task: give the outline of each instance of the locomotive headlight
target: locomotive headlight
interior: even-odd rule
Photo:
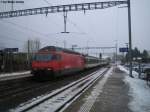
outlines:
[[[46,69],[49,70],[51,70],[51,68]]]

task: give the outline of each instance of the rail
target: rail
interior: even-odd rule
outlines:
[[[99,70],[97,71],[84,77],[81,79],[72,83],[67,86],[64,87],[51,93],[36,100],[30,103],[26,103],[26,104],[16,108],[16,109],[12,110],[16,112],[35,111],[44,111],[45,107],[49,108],[51,111],[52,112],[56,112],[60,110],[67,104],[72,101],[78,96],[85,90],[90,87],[100,78],[108,71],[108,68],[103,68],[105,69]]]

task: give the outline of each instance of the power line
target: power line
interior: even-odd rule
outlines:
[[[77,28],[77,30],[82,32],[84,31],[80,29],[82,28],[79,28],[77,24],[72,21],[73,20],[68,19],[68,16],[67,18],[68,22],[70,22],[73,26]],[[42,0],[45,2],[50,5],[54,5],[53,4],[47,1],[48,0]],[[63,17],[63,16],[62,15],[62,17]]]
[[[48,4],[51,4],[46,0],[42,0]]]
[[[38,31],[32,29],[19,24],[13,22],[1,20],[2,21],[6,23],[8,23],[12,25],[20,28],[28,31],[33,32],[36,34],[39,34],[43,37],[49,39],[46,34],[44,34]],[[55,40],[54,42],[56,42]]]
[[[36,31],[30,28],[23,26],[19,24],[13,23],[13,22],[4,21],[4,20],[2,20],[3,22],[8,23],[19,28],[19,29],[27,30],[27,31],[34,32],[36,35],[37,33],[40,34],[43,37],[48,39],[51,39],[47,37],[47,35],[37,31]],[[58,43],[58,42],[53,40],[53,41],[50,41],[53,42],[53,45],[54,43]],[[42,40],[45,43],[45,41],[48,42],[48,40],[45,40],[45,41],[43,40],[43,38],[39,40]],[[25,33],[26,34],[26,33]],[[39,36],[38,36],[39,37]],[[52,43],[51,44],[52,44]]]
[[[19,45],[16,45],[16,41],[19,41],[17,43],[21,45],[25,45],[25,41],[12,38],[7,36],[1,35],[0,36],[4,38],[0,38],[0,40],[8,38],[7,39],[7,41],[3,41],[1,44],[1,47],[5,48],[7,44],[7,47],[8,46],[7,42],[8,44],[8,41],[15,41],[15,45],[17,46]],[[10,46],[11,45],[9,45],[9,46]]]
[[[10,24],[18,27],[32,32],[37,33],[43,36],[47,36],[46,35],[42,33],[32,29],[19,24],[13,22],[2,20],[0,20],[6,23],[9,23]]]
[[[32,32],[40,34],[43,37],[44,36],[45,38],[50,39],[47,37],[48,35],[45,34],[42,34],[41,32],[39,32],[27,27],[26,27],[19,24],[13,23],[13,22],[8,22],[8,21],[1,20],[4,21],[5,23],[8,23],[21,29],[27,30]],[[53,42],[53,45],[54,43],[59,43],[59,42],[55,41],[54,40],[50,42]],[[49,34],[49,35],[54,35],[54,34],[61,34],[61,33],[53,33],[53,34]],[[45,42],[42,37],[42,41]],[[48,42],[47,39],[46,42]],[[61,43],[63,43],[63,41]],[[51,43],[52,44],[52,43]]]

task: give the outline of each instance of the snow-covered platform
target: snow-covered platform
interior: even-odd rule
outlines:
[[[129,77],[128,72],[124,67],[119,65],[117,68],[115,68],[104,76],[102,80],[101,78],[95,85],[82,95],[75,101],[69,106],[64,109],[64,112],[150,112],[150,88],[146,83],[144,80],[138,79],[138,74],[135,72],[133,72],[134,78]]]
[[[20,72],[8,73],[0,74],[0,81],[11,80],[20,78],[29,77],[33,75],[29,73],[31,72],[29,71],[23,71],[25,72]]]

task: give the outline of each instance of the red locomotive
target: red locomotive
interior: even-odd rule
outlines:
[[[89,56],[85,56],[79,53],[66,49],[58,47],[52,46],[48,46],[41,49],[36,53],[32,62],[32,71],[31,73],[35,76],[40,76],[44,74],[44,75],[53,76],[58,76],[71,73],[74,72],[80,71],[86,68],[86,69],[88,68],[95,67],[99,65],[106,64],[106,63],[98,58]]]

